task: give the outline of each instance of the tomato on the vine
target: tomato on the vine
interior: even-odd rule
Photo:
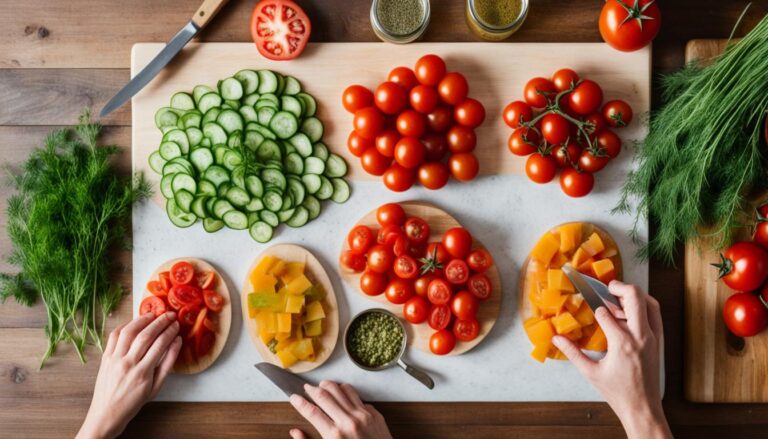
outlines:
[[[417,295],[410,298],[403,306],[403,317],[409,322],[415,324],[419,324],[426,321],[429,313],[430,307],[429,303],[421,296]]]
[[[525,86],[523,94],[525,102],[529,104],[532,107],[539,108],[543,108],[547,106],[550,97],[554,97],[556,95],[557,91],[553,83],[548,79],[540,77],[535,77],[528,81]]]
[[[618,156],[621,150],[621,141],[619,137],[613,132],[609,130],[605,130],[597,134],[596,141],[598,147],[607,154],[609,158],[614,158]]]
[[[553,179],[556,173],[557,167],[557,163],[551,155],[544,155],[540,153],[533,153],[527,158],[525,166],[526,174],[530,180],[540,184],[547,183]]]
[[[473,179],[478,175],[479,169],[479,163],[476,157],[473,153],[459,153],[457,154],[452,154],[449,158],[448,164],[453,177],[460,181],[469,181]]]
[[[427,222],[421,218],[417,217],[410,217],[405,223],[404,227],[407,238],[415,244],[422,244],[428,241],[430,234],[430,228]]]
[[[451,300],[450,306],[453,313],[458,319],[471,319],[475,318],[479,307],[479,301],[474,295],[466,291],[461,291],[455,294]]]
[[[384,172],[383,179],[385,186],[389,189],[395,192],[402,192],[411,188],[415,181],[415,173],[413,169],[406,168],[396,163],[394,163]]]
[[[464,227],[454,227],[445,232],[442,239],[442,243],[445,247],[446,251],[454,258],[459,259],[464,259],[470,253],[473,241],[471,234]]]
[[[440,98],[445,102],[451,105],[456,105],[463,101],[467,96],[469,88],[467,80],[461,73],[455,72],[448,72],[439,83],[437,89]]]
[[[387,78],[388,81],[393,82],[403,87],[406,91],[410,91],[414,87],[419,84],[418,80],[413,72],[410,68],[401,66],[393,69],[389,74]]]
[[[570,167],[573,163],[577,162],[581,153],[581,148],[575,143],[571,142],[566,145],[562,144],[557,146],[553,149],[553,155],[558,166],[562,168]]]
[[[661,15],[658,3],[654,0],[641,0],[633,2],[626,2],[618,0],[607,0],[603,6],[599,19],[599,31],[605,42],[615,49],[626,52],[638,50],[647,45],[655,38],[659,31],[661,23]]]
[[[588,125],[584,127],[585,132],[586,132],[590,139],[593,139],[596,135],[605,130],[607,124],[603,116],[599,112],[594,112],[584,118],[584,120]]]
[[[389,283],[385,291],[385,295],[388,301],[394,304],[403,304],[409,300],[414,294],[412,282],[404,279],[394,278]]]
[[[456,339],[453,333],[445,329],[441,329],[433,334],[430,338],[429,342],[430,350],[433,354],[440,355],[445,355],[451,352],[455,347],[456,343]]]
[[[366,295],[375,296],[382,294],[385,290],[389,281],[387,274],[370,270],[366,270],[360,277],[360,288]]]
[[[444,265],[451,260],[451,254],[447,250],[445,246],[442,242],[431,242],[427,247],[426,253],[427,257],[434,258],[437,263]]]
[[[603,169],[607,164],[610,158],[606,156],[597,155],[588,149],[584,149],[578,159],[578,164],[581,169],[588,172],[594,173],[599,171]]]
[[[395,161],[401,166],[408,168],[416,168],[422,163],[425,157],[426,153],[424,146],[416,137],[402,137],[397,143],[395,147],[394,156]]]
[[[489,252],[483,248],[472,251],[467,257],[467,263],[472,270],[479,273],[485,272],[487,270],[494,264],[493,259]]]
[[[753,241],[759,244],[764,248],[768,249],[768,204],[761,206],[756,210],[756,222],[753,235]]]
[[[417,263],[415,259],[408,255],[404,254],[396,257],[393,267],[395,275],[403,279],[412,279],[418,277],[419,268]]]
[[[723,316],[725,324],[734,335],[742,337],[748,337],[756,335],[768,326],[768,309],[756,294],[749,292],[740,292],[732,295],[726,299],[723,308]]]
[[[485,118],[485,110],[482,104],[474,98],[467,98],[454,107],[454,120],[460,124],[472,128],[474,128],[482,124]]]
[[[436,190],[445,186],[448,182],[450,173],[446,165],[440,162],[428,162],[421,165],[418,170],[418,179],[422,186],[431,190]]]
[[[589,172],[578,170],[570,167],[563,170],[560,175],[560,185],[563,192],[570,197],[583,197],[590,193],[594,185],[594,176]]]
[[[634,114],[629,104],[622,100],[610,100],[603,105],[601,113],[607,124],[615,128],[628,126],[631,121]]]
[[[569,89],[577,84],[579,80],[578,74],[573,70],[569,68],[563,68],[558,70],[553,74],[552,78],[552,82],[556,91],[561,92]]]
[[[405,223],[406,218],[406,214],[402,206],[397,203],[386,203],[379,207],[376,214],[377,222],[382,226],[392,225],[400,227]]]
[[[536,152],[536,145],[540,142],[540,137],[537,131],[531,129],[526,127],[518,127],[511,134],[508,141],[508,149],[514,154],[520,156],[526,156]]]
[[[429,54],[423,56],[417,60],[415,67],[415,76],[421,84],[433,86],[437,85],[445,75],[446,71],[446,63],[438,56],[433,54]]]
[[[348,112],[353,113],[360,109],[373,105],[374,99],[373,93],[367,88],[361,85],[351,85],[345,89],[342,95],[342,103],[344,107]]]
[[[548,113],[541,120],[541,132],[545,140],[551,144],[559,144],[564,142],[569,138],[570,124],[564,117],[559,114],[553,113]]]
[[[459,319],[454,322],[453,331],[456,338],[461,341],[471,341],[475,339],[479,335],[480,327],[479,323],[474,317],[469,319]]]
[[[596,111],[602,102],[603,94],[601,87],[596,82],[586,79],[588,80],[582,80],[569,95],[569,105],[572,111],[577,114],[585,116]]]
[[[411,107],[415,110],[421,113],[429,113],[435,109],[438,103],[439,98],[438,91],[433,87],[422,85],[418,85],[410,90],[410,94],[409,98]]]
[[[477,138],[474,129],[461,125],[455,125],[449,129],[446,137],[448,148],[452,154],[471,152],[475,149]]]
[[[520,101],[513,101],[506,106],[503,111],[503,118],[505,123],[511,128],[518,128],[521,122],[529,122],[533,117],[533,113],[531,107],[526,102]]]
[[[768,252],[758,245],[752,242],[743,241],[732,244],[721,256],[721,262],[713,265],[719,269],[719,276],[727,286],[735,290],[749,292],[758,289],[765,281],[768,276]]]

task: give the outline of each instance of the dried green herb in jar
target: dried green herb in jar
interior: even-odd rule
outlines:
[[[424,20],[424,8],[421,0],[379,0],[378,3],[376,13],[381,24],[389,33],[396,35],[406,35],[415,32],[421,25]]]
[[[402,346],[404,335],[401,325],[394,316],[378,312],[370,312],[359,317],[352,323],[347,335],[347,347],[351,356],[359,363],[371,368],[377,368],[393,361],[399,353]]]
[[[474,0],[475,10],[479,18],[487,25],[497,27],[503,27],[508,25],[516,20],[522,11],[522,0]]]

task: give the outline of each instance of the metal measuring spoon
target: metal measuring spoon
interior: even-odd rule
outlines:
[[[434,389],[434,382],[430,376],[421,370],[414,367],[405,362],[402,358],[407,344],[407,334],[404,326],[401,320],[395,315],[387,310],[379,308],[375,308],[362,311],[353,317],[347,325],[344,334],[344,346],[346,354],[356,366],[368,371],[380,371],[397,365],[414,378],[430,389]],[[357,360],[350,352],[348,344],[349,330],[353,323],[363,316],[371,313],[379,313],[388,315],[394,318],[397,322],[403,334],[403,339],[399,351],[391,361],[380,366],[373,368],[360,363]]]

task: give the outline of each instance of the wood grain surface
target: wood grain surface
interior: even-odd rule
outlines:
[[[501,279],[498,271],[499,267],[494,265],[485,272],[492,284],[492,295],[486,300],[479,303],[478,318],[480,329],[477,338],[469,342],[457,341],[456,347],[447,355],[460,355],[479,345],[492,329],[498,318],[501,305],[502,290]],[[428,203],[415,201],[399,202],[408,217],[414,216],[424,219],[430,227],[430,237],[429,242],[438,242],[448,230],[462,225],[450,214]],[[375,296],[368,296],[360,290],[360,274],[339,266],[339,271],[343,280],[355,291],[403,319],[403,306],[390,303],[383,295]],[[418,325],[414,325],[404,321],[406,329],[408,346],[430,353],[429,340],[434,331],[426,322]],[[380,228],[376,219],[376,209],[363,216],[357,224],[367,226],[375,230]],[[474,239],[472,249],[485,249],[482,243]],[[350,249],[346,241],[342,245],[344,249]]]
[[[131,45],[140,41],[166,42],[189,18],[201,2],[182,0],[135,0],[130,2],[75,0],[65,2],[0,0],[0,141],[3,163],[20,164],[52,128],[74,122],[83,105],[91,105],[96,112],[129,78]],[[44,370],[38,371],[40,358],[45,349],[45,309],[39,304],[31,308],[21,307],[10,300],[0,306],[0,438],[73,437],[86,413],[98,365],[98,351],[89,349],[87,365],[81,365],[72,349],[63,345]],[[382,403],[377,405],[396,437],[551,438],[624,438],[620,423],[606,403]],[[715,438],[752,438],[764,436],[768,418],[768,404],[696,404],[685,401],[683,388],[684,340],[683,249],[681,245],[676,268],[651,259],[650,291],[661,303],[665,329],[666,384],[665,411],[676,437]],[[148,403],[128,426],[125,437],[287,437],[288,429],[297,426],[312,434],[312,428],[286,403]],[[748,0],[673,0],[659,3],[665,21],[653,45],[652,67],[655,74],[673,71],[683,66],[687,41],[697,38],[726,39]],[[510,42],[600,42],[597,21],[602,2],[593,0],[536,0],[522,29],[510,38]],[[298,0],[313,20],[313,42],[338,42],[377,41],[368,23],[369,2],[360,0]],[[251,37],[246,24],[254,1],[231,1],[198,38],[206,42],[249,42]],[[465,24],[463,0],[433,2],[432,21],[424,41],[478,41]],[[105,118],[105,141],[121,144],[122,152],[116,164],[127,176],[130,169],[130,103]],[[735,35],[742,36],[768,12],[768,0],[755,0]],[[130,253],[122,252],[115,259],[125,267],[115,274],[115,279],[127,288],[131,285]],[[131,300],[124,300],[107,323],[107,331],[131,317]],[[5,260],[11,249],[4,232],[0,236],[0,271],[12,270]],[[10,190],[4,186],[0,198],[3,207]],[[0,214],[0,231],[6,228],[4,208]],[[656,92],[651,107],[661,105]],[[654,77],[654,92],[659,89]]]

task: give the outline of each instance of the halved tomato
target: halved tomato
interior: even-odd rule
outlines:
[[[172,307],[178,310],[181,306],[190,305],[200,305],[203,301],[202,293],[200,289],[196,287],[188,285],[175,285],[170,291],[168,295],[168,300]],[[173,305],[178,303],[178,307]]]
[[[492,293],[492,285],[490,279],[486,275],[482,273],[478,273],[470,277],[468,281],[468,288],[471,293],[481,300],[485,300],[489,298]]]
[[[193,279],[195,275],[195,270],[191,263],[184,261],[179,261],[172,266],[170,272],[170,279],[173,285],[185,285],[190,283]]]
[[[224,304],[224,297],[215,291],[211,290],[203,290],[203,295],[205,304],[211,311],[218,312],[223,308]]]
[[[171,281],[170,272],[168,271],[164,271],[159,273],[158,277],[161,284],[166,291],[166,292],[170,290],[173,285]]]
[[[450,308],[446,305],[434,305],[430,311],[428,319],[428,324],[431,328],[439,331],[440,330],[447,328],[451,321],[452,317]]]
[[[469,268],[467,264],[464,260],[458,259],[452,259],[448,264],[445,269],[445,276],[448,281],[453,284],[464,284],[468,280],[470,272]]]
[[[445,279],[439,278],[431,281],[427,289],[427,296],[430,302],[435,305],[444,305],[448,303],[453,295],[451,286]]]
[[[153,295],[158,297],[162,297],[166,296],[168,292],[163,286],[161,282],[153,280],[147,283],[146,289]]]
[[[139,315],[143,315],[147,313],[151,312],[157,317],[163,315],[166,311],[166,305],[164,301],[160,297],[154,296],[148,296],[141,301]]]
[[[195,323],[200,310],[200,307],[197,305],[184,305],[178,312],[178,320],[180,325],[188,327],[192,327]]]
[[[480,326],[478,321],[473,318],[468,319],[460,319],[455,321],[453,328],[453,332],[456,338],[461,341],[470,341],[475,339],[479,334]]]
[[[291,0],[265,0],[257,3],[251,17],[250,27],[252,36],[260,54],[269,59],[276,60],[289,60],[297,57],[305,48],[311,33],[311,22],[301,7]]]

